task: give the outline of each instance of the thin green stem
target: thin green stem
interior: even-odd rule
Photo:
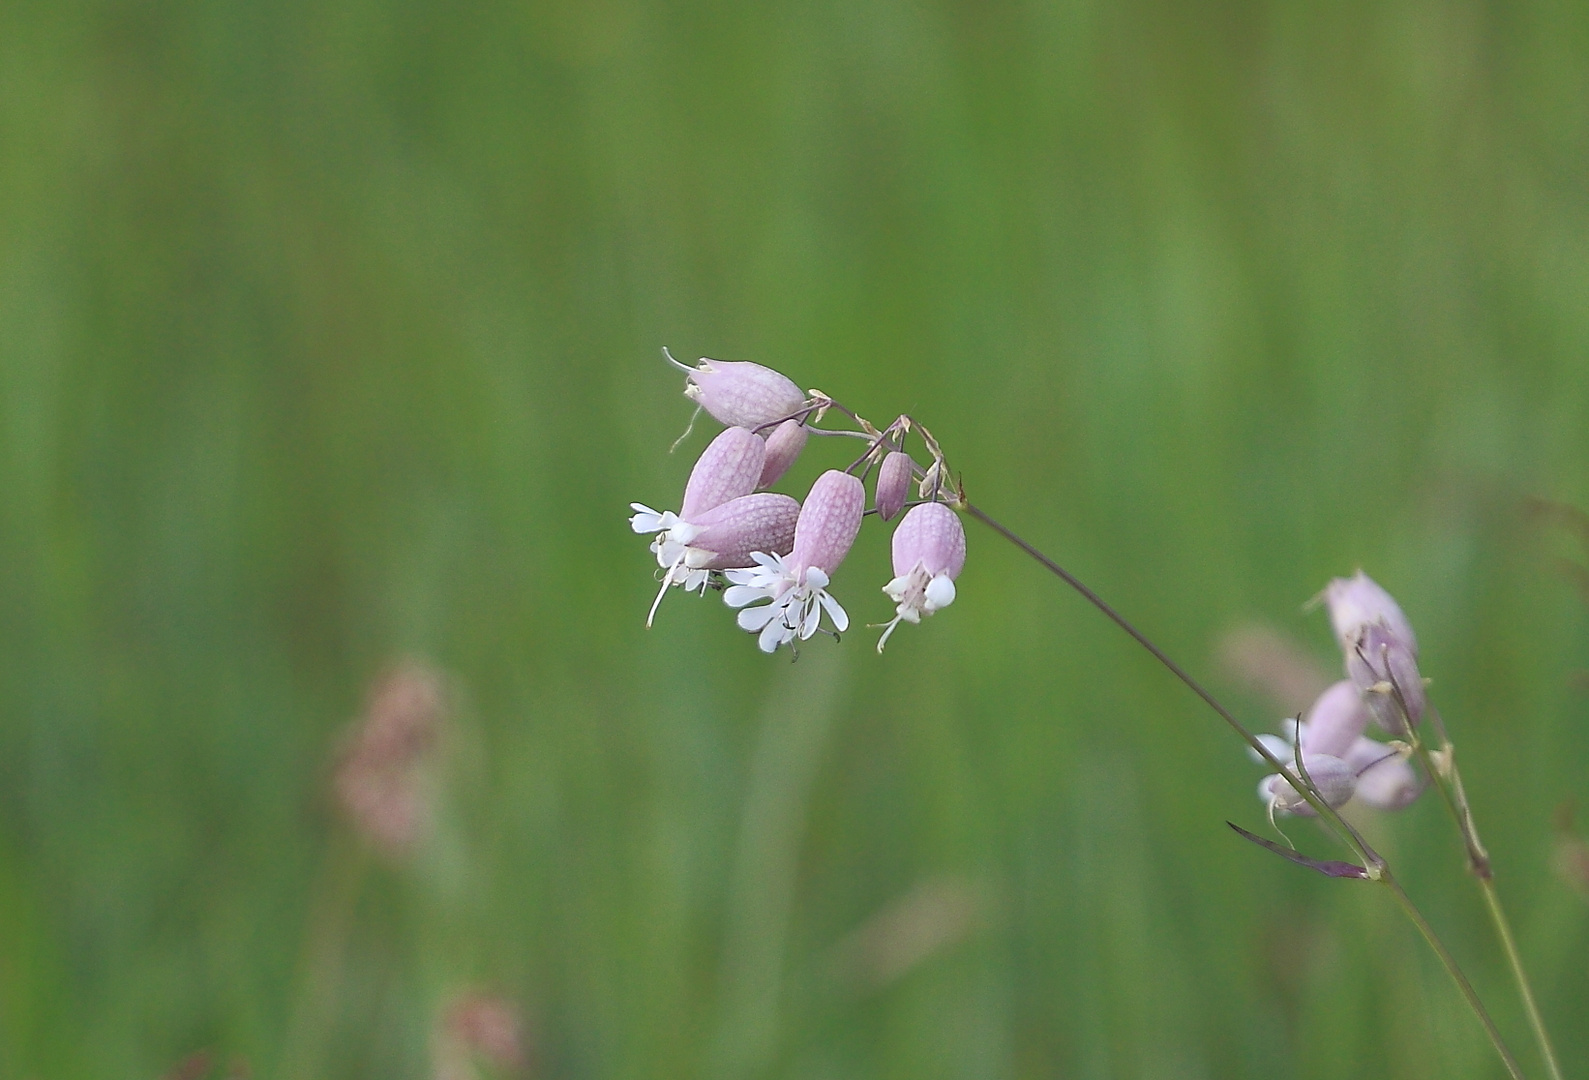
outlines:
[[[1538,1007],[1522,960],[1492,878],[1483,876],[1479,881],[1492,921],[1501,940],[1538,1046],[1552,1080],[1563,1080],[1563,1076],[1549,1035]]]
[[[1446,737],[1444,749],[1449,775],[1437,767],[1425,743],[1414,733],[1414,749],[1457,827],[1467,851],[1470,867],[1480,887],[1492,924],[1501,943],[1542,1058],[1552,1080],[1563,1080],[1558,1060],[1519,950],[1493,880],[1493,873],[1488,854],[1478,837],[1457,770],[1450,740]]]
[[[1261,741],[1206,689],[1120,613],[1068,571],[1019,536],[975,506],[962,500],[961,509],[994,530],[1068,585],[1122,629],[1212,709],[1285,779],[1365,862],[1373,877],[1390,889],[1397,902],[1429,944],[1481,1024],[1513,1080],[1523,1080],[1523,1074],[1478,995],[1456,961],[1419,910],[1392,875],[1387,862],[1373,850],[1350,823],[1318,797],[1311,784],[1290,773]],[[1519,965],[1513,969],[1520,975]]]
[[[1387,870],[1381,877],[1381,882],[1389,888],[1393,896],[1436,954],[1449,975],[1481,1023],[1509,1073],[1516,1080],[1523,1080],[1524,1075],[1505,1043],[1497,1027],[1455,959],[1399,884]]]
[[[1493,875],[1488,854],[1479,841],[1469,813],[1465,809],[1465,802],[1448,782],[1445,773],[1437,766],[1427,746],[1415,732],[1412,737],[1413,749],[1434,787],[1439,791],[1442,802],[1456,825],[1465,847],[1470,869],[1479,880],[1487,880]],[[1445,751],[1451,769],[1455,769],[1454,758],[1450,756],[1452,745],[1447,741]]]
[[[1297,776],[1268,749],[1262,742],[1204,687],[1127,619],[1075,576],[1009,529],[969,502],[962,502],[964,511],[994,530],[1058,577],[1122,629],[1221,717],[1233,730],[1304,798],[1321,818],[1333,827],[1341,841],[1363,860],[1370,871],[1377,874],[1384,862],[1352,825],[1321,799],[1308,783]]]

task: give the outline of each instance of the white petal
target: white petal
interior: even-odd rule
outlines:
[[[661,513],[637,503],[632,503],[631,507],[637,512],[628,519],[634,532],[642,534],[649,533],[654,533],[662,530]]]
[[[807,640],[815,634],[820,624],[821,607],[813,598],[808,600],[802,617],[799,636],[803,640]]]
[[[781,645],[792,638],[793,633],[779,622],[775,620],[768,623],[758,636],[758,646],[763,652],[772,653]]]
[[[827,611],[837,631],[842,632],[847,630],[849,622],[847,613],[839,603],[828,593],[824,592],[818,594],[822,605]]]
[[[818,567],[808,567],[805,574],[805,584],[813,590],[825,589],[830,582],[829,575]]]
[[[736,620],[741,629],[751,632],[761,631],[769,622],[774,621],[774,616],[779,613],[778,605],[767,605],[759,607],[745,608],[739,611]]]
[[[669,567],[681,562],[687,549],[681,544],[677,543],[670,539],[663,539],[661,543],[653,546],[656,551],[659,565]]]
[[[940,574],[932,579],[925,589],[926,609],[929,613],[948,606],[955,600],[956,590],[953,580],[946,574]]]
[[[765,590],[745,584],[735,584],[726,589],[723,594],[724,603],[731,607],[740,608],[759,599],[766,598],[768,594]]]

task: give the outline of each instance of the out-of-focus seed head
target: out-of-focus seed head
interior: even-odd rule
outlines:
[[[1363,732],[1368,722],[1369,713],[1358,686],[1352,680],[1341,680],[1327,688],[1308,710],[1300,735],[1302,750],[1308,754],[1322,754],[1343,758]]]
[[[1305,756],[1303,760],[1308,775],[1325,803],[1332,808],[1339,808],[1351,799],[1357,787],[1356,771],[1345,760],[1329,755],[1315,754]],[[1259,783],[1259,797],[1271,804],[1276,812],[1313,817],[1317,812],[1280,774],[1271,774]],[[1290,765],[1287,771],[1295,774],[1295,765]]]
[[[1337,638],[1343,649],[1349,653],[1353,643],[1364,629],[1372,625],[1383,625],[1404,644],[1415,659],[1418,652],[1417,641],[1409,621],[1390,594],[1360,570],[1353,577],[1332,579],[1322,594],[1328,609]]]
[[[965,533],[958,514],[941,503],[931,502],[915,506],[906,514],[894,532],[891,545],[893,570],[896,576],[908,575],[920,565],[930,579],[944,574],[953,581],[964,567],[966,551]]]
[[[706,412],[725,425],[755,428],[792,415],[805,406],[805,396],[793,382],[775,370],[750,362],[725,362],[702,357],[694,369],[675,361],[669,353],[668,360],[688,374],[685,395],[698,403]]]
[[[699,516],[693,524],[697,529],[686,550],[684,565],[691,569],[718,570],[753,566],[752,552],[787,555],[793,547],[797,520],[801,513],[800,504],[790,496],[765,492],[741,496]]]
[[[908,454],[896,451],[888,454],[884,459],[879,469],[875,487],[874,505],[881,521],[889,521],[900,512],[907,497],[912,476],[913,462]]]
[[[707,446],[693,468],[685,490],[679,516],[683,521],[693,522],[702,514],[754,490],[763,471],[767,444],[745,427],[728,427]]]
[[[1369,711],[1379,725],[1391,734],[1400,735],[1406,733],[1407,721],[1417,724],[1426,708],[1426,694],[1413,651],[1382,622],[1366,626],[1345,652],[1347,673],[1363,694]]]
[[[837,470],[827,470],[814,483],[801,510],[796,527],[791,561],[798,571],[816,567],[830,578],[847,554],[860,528],[865,507],[864,485],[858,478]]]
[[[765,460],[757,487],[766,488],[777,482],[803,451],[808,438],[807,428],[802,420],[790,419],[775,427],[766,439]]]
[[[433,1038],[433,1075],[436,1080],[475,1080],[480,1075],[475,1063],[484,1063],[493,1075],[521,1074],[530,1065],[530,1047],[518,1008],[513,1001],[503,996],[483,991],[468,991],[453,998],[443,1006],[437,1018]]]
[[[442,725],[446,705],[441,674],[417,661],[406,660],[378,679],[372,688],[363,719],[348,740],[334,778],[334,790],[343,809],[359,833],[390,858],[407,856],[428,829],[433,807],[425,773]]]

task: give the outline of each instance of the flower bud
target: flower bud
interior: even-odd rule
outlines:
[[[875,488],[874,503],[879,518],[883,521],[891,520],[903,508],[912,476],[913,462],[908,454],[896,451],[888,454],[880,466]]]
[[[1383,625],[1403,643],[1415,659],[1418,651],[1417,641],[1409,622],[1393,598],[1379,585],[1360,570],[1353,578],[1334,578],[1326,587],[1322,595],[1327,606],[1337,638],[1343,649],[1349,653],[1362,630],[1371,625]]]
[[[664,350],[669,361],[689,374],[684,394],[724,425],[756,428],[795,414],[805,405],[806,397],[790,379],[771,369],[751,362],[726,362],[701,357],[697,367],[691,368],[676,361]]]
[[[679,516],[683,521],[694,522],[702,514],[754,490],[763,470],[767,444],[745,427],[729,427],[717,436],[704,450],[693,468],[685,490]]]
[[[858,478],[837,470],[827,470],[814,483],[800,513],[795,532],[791,562],[798,569],[817,568],[830,577],[845,558],[860,528],[865,507],[865,488]]]
[[[1358,686],[1352,680],[1342,680],[1332,685],[1323,692],[1309,709],[1301,729],[1300,739],[1304,754],[1324,754],[1343,759],[1365,729],[1369,714]]]
[[[699,516],[693,523],[697,530],[689,542],[684,554],[684,566],[690,569],[718,570],[753,566],[753,552],[787,555],[793,546],[797,521],[801,515],[800,504],[790,496],[776,493],[755,493],[736,498]]]
[[[1397,810],[1409,805],[1422,792],[1422,786],[1410,763],[1393,747],[1366,737],[1359,737],[1344,758],[1357,772],[1356,798],[1363,803],[1379,810]]]
[[[1320,797],[1330,808],[1339,808],[1351,799],[1357,787],[1356,771],[1345,761],[1332,755],[1314,754],[1304,756],[1305,770]],[[1313,816],[1317,813],[1281,774],[1272,774],[1259,783],[1259,797],[1272,805],[1275,811],[1303,816]],[[1287,771],[1296,774],[1295,765],[1289,765]]]
[[[777,482],[798,457],[806,445],[808,433],[802,420],[790,419],[777,426],[766,438],[765,459],[757,487],[766,488]]]
[[[1367,625],[1347,648],[1346,665],[1348,674],[1359,689],[1363,691],[1368,708],[1378,724],[1392,734],[1404,734],[1408,720],[1415,725],[1421,718],[1426,706],[1426,695],[1413,651],[1384,624]]]

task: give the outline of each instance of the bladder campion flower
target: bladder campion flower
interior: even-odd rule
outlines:
[[[887,625],[876,647],[882,652],[889,637],[901,621],[915,623],[952,603],[957,595],[954,581],[964,566],[966,550],[964,529],[957,514],[942,503],[930,502],[913,507],[902,519],[892,538],[892,562],[895,576],[882,590],[896,602],[896,615]]]
[[[791,551],[786,558],[770,552],[754,554],[755,568],[727,570],[725,576],[732,584],[724,593],[725,604],[742,609],[736,618],[740,627],[758,635],[758,645],[764,652],[773,653],[779,646],[810,638],[817,632],[824,609],[839,633],[848,628],[848,614],[826,590],[835,571],[846,556],[860,528],[865,505],[865,490],[859,478],[831,469],[816,480],[798,516]],[[764,598],[768,603],[749,607]]]
[[[751,362],[726,362],[702,357],[695,368],[676,361],[664,348],[666,359],[688,375],[684,394],[722,424],[753,429],[796,415],[806,404],[806,397],[796,384],[777,371]]]
[[[704,593],[711,571],[752,565],[751,552],[784,553],[791,547],[800,505],[790,496],[770,493],[752,494],[764,466],[766,443],[746,428],[729,427],[710,443],[693,468],[679,513],[657,511],[641,503],[632,503],[631,529],[656,535],[650,547],[663,570],[660,588],[646,619],[649,627],[661,600],[670,585]]]
[[[1418,651],[1417,641],[1411,626],[1398,604],[1385,589],[1360,570],[1353,577],[1332,579],[1321,595],[1328,609],[1336,636],[1343,650],[1350,653],[1359,635],[1369,626],[1382,625],[1407,647],[1415,659]]]
[[[1338,807],[1353,798],[1376,809],[1400,809],[1412,801],[1422,790],[1400,746],[1379,742],[1363,734],[1371,714],[1372,700],[1351,680],[1341,680],[1324,690],[1308,711],[1300,726],[1289,720],[1285,736],[1261,735],[1264,745],[1294,774],[1295,743],[1299,740],[1302,764],[1330,805]],[[1259,796],[1277,812],[1311,815],[1313,811],[1278,774],[1272,774],[1259,783]],[[1339,763],[1344,763],[1351,775],[1351,783],[1345,780]]]
[[[1353,681],[1362,691],[1376,721],[1387,731],[1397,735],[1404,734],[1408,723],[1416,724],[1422,717],[1426,703],[1425,689],[1417,666],[1414,652],[1383,623],[1365,626],[1346,651],[1346,669]]]

